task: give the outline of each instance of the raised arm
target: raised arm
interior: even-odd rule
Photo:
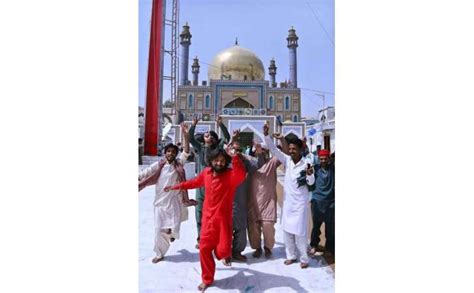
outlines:
[[[188,133],[189,141],[195,150],[196,152],[200,152],[202,147],[200,142],[197,141],[194,136],[196,126],[199,120],[199,118],[194,118],[191,126]]]
[[[257,159],[245,154],[241,154],[240,157],[243,163],[245,169],[249,174],[253,172],[258,169],[257,166]]]
[[[288,144],[284,136],[280,133],[275,133],[274,132],[273,137],[279,140],[281,144],[283,153],[289,155],[288,148]]]
[[[233,142],[238,140],[238,138],[240,134],[240,130],[235,130],[234,129],[233,134],[230,141],[226,144],[232,146]]]
[[[265,142],[270,152],[274,156],[285,166],[286,164],[287,158],[290,157],[277,149],[273,141],[273,140],[269,134],[269,128],[268,124],[264,124],[263,131],[265,138]]]
[[[181,127],[181,131],[183,135],[183,151],[189,154],[190,147],[189,146],[189,141],[190,143],[189,136],[189,130],[187,125],[183,122],[182,122],[180,126]]]
[[[265,156],[263,152],[263,150],[261,144],[257,143],[256,145],[255,143],[255,149],[256,149],[255,153],[257,157],[257,170],[265,164]]]
[[[183,150],[179,156],[179,160],[183,163],[181,164],[185,164],[185,163],[188,159],[190,157],[190,153],[188,153]]]
[[[229,133],[227,128],[226,127],[222,122],[222,117],[219,115],[216,120],[217,125],[219,126],[221,130],[226,142],[223,143],[225,143],[230,141],[231,139],[231,137]],[[223,139],[222,141],[224,141]]]
[[[245,159],[244,164],[248,173],[250,173],[254,172],[261,167],[262,167],[265,162],[265,158],[260,144],[256,144],[254,145],[256,149],[255,153],[257,157],[256,158],[246,155],[241,155],[246,158]]]
[[[237,186],[241,184],[245,179],[246,174],[246,170],[242,160],[239,155],[234,154],[232,157],[232,171],[231,184],[235,186]]]

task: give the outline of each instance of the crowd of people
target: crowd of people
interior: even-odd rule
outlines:
[[[286,256],[285,265],[290,265],[299,261],[301,269],[309,267],[309,258],[326,253],[335,256],[335,192],[334,153],[319,148],[311,153],[303,140],[296,138],[288,139],[278,132],[270,135],[268,124],[263,126],[264,141],[247,148],[243,147],[239,138],[239,130],[230,135],[219,116],[216,121],[223,135],[220,139],[215,131],[209,131],[201,135],[195,135],[195,129],[200,119],[194,119],[191,127],[181,123],[183,141],[181,145],[167,144],[164,149],[164,158],[139,172],[139,191],[150,185],[155,185],[155,199],[153,203],[155,224],[155,242],[153,264],[162,261],[172,242],[179,238],[180,223],[188,218],[187,207],[195,206],[197,240],[196,247],[199,251],[202,274],[202,282],[198,287],[202,292],[214,282],[215,268],[215,257],[226,266],[230,266],[233,261],[246,261],[247,257],[242,254],[247,245],[247,237],[253,250],[252,257],[259,258],[263,255],[267,258],[271,258],[275,240],[275,225],[277,221],[277,170],[281,165],[284,170],[283,199],[281,218]],[[193,179],[185,180],[184,163],[193,156],[197,166],[197,175]],[[325,223],[325,248],[320,247],[320,228]],[[308,246],[308,210],[310,210],[313,225]],[[196,199],[190,199],[186,191],[190,189],[196,189]],[[278,141],[278,145],[274,145],[274,138]]]

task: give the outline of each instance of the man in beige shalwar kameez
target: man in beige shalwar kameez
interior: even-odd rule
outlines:
[[[258,259],[262,253],[262,241],[261,236],[263,231],[263,237],[265,257],[270,257],[275,243],[275,230],[274,226],[277,219],[277,196],[276,192],[277,176],[276,169],[281,164],[276,157],[268,158],[268,152],[266,149],[266,160],[263,166],[250,175],[249,191],[250,197],[249,196],[248,229],[248,235],[251,248],[256,250],[252,255]]]

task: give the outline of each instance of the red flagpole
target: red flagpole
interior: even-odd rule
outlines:
[[[150,39],[147,86],[146,109],[145,131],[144,150],[144,154],[150,156],[156,156],[160,125],[159,108],[161,104],[161,87],[162,49],[162,37],[164,33],[164,0],[153,0]]]

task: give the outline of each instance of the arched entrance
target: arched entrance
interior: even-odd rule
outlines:
[[[225,104],[224,108],[254,108],[254,106],[248,102],[241,98],[238,98],[230,102],[226,105]]]

